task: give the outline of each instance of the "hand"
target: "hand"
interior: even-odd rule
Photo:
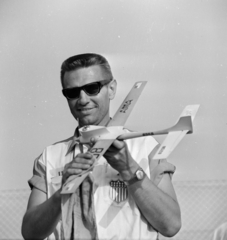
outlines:
[[[128,157],[130,158],[131,156],[128,150],[127,146],[124,141],[120,140],[115,140],[109,148],[103,155],[111,166],[118,171],[123,170],[128,168]],[[95,143],[100,139],[97,137],[92,137],[90,141],[90,145],[91,147],[95,145]]]
[[[66,164],[64,170],[63,169],[62,185],[64,185],[64,184],[68,178],[69,177],[72,175],[78,175],[85,171],[93,165],[95,160],[94,156],[91,153],[87,152],[85,153],[79,153],[70,163]]]
[[[128,149],[127,144],[123,141],[119,140],[115,140],[108,150],[106,152],[104,155],[104,156],[109,164],[116,170],[119,172],[123,179],[124,180],[129,180],[132,176],[139,166],[136,162],[132,157]]]

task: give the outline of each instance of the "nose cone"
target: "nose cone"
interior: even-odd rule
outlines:
[[[100,138],[100,137],[109,133],[109,131],[105,128],[107,127],[99,126],[98,126],[89,125],[85,126],[79,129],[80,135],[81,135],[80,140],[81,143],[90,143],[91,139],[91,138],[96,137]]]

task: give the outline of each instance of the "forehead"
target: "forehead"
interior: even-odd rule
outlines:
[[[64,76],[64,87],[66,88],[83,86],[84,85],[92,82],[96,82],[102,80],[107,79],[110,77],[109,75],[102,67],[98,66],[92,66],[85,68],[81,68],[79,69],[66,72]]]

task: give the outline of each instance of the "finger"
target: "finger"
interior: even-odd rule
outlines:
[[[92,159],[93,157],[93,155],[89,152],[85,152],[87,153],[81,153],[77,154],[75,158],[74,159],[78,158],[79,159]]]
[[[73,163],[75,164],[68,165],[67,168],[66,167],[63,173],[63,177],[64,181],[70,177],[72,175],[76,175],[80,174],[84,171],[90,169],[88,168],[92,168],[93,165],[91,164],[92,165],[88,164],[83,164]]]
[[[63,175],[62,182],[64,184],[70,176],[74,175],[78,175],[82,173],[83,170],[81,169],[68,169],[66,170],[65,170]]]
[[[112,144],[112,146],[118,149],[119,150],[123,149],[125,146],[125,142],[122,140],[115,140]]]
[[[160,167],[160,171],[165,172],[174,173],[176,169],[176,167],[172,164],[168,162],[162,162],[157,165]]]
[[[76,175],[80,174],[83,170],[84,169],[70,168],[68,169],[67,170],[66,175],[71,176],[72,175]]]
[[[90,168],[93,164],[94,163],[90,161],[90,162],[77,163],[73,163],[70,167],[69,169],[86,169]]]
[[[99,138],[97,137],[92,137],[90,140],[90,143],[92,147],[96,142],[97,142]]]
[[[90,159],[88,159],[76,157],[76,159],[75,157],[71,163],[73,167],[77,166],[73,164],[87,164],[92,165],[94,162],[95,161],[93,157]]]

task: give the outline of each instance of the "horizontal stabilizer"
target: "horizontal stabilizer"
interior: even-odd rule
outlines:
[[[180,116],[180,120],[183,117],[190,117],[191,119],[191,129],[186,129],[182,131],[183,130],[174,131],[169,133],[157,151],[153,158],[154,159],[165,159],[169,156],[179,143],[184,137],[187,133],[192,133],[193,131],[192,127],[192,123],[196,115],[199,108],[199,105],[187,105],[181,114]]]

